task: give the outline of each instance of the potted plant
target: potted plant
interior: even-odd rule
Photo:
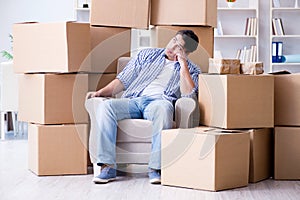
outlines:
[[[5,50],[3,50],[2,52],[1,50],[2,57],[6,58],[9,62],[10,61],[14,58],[13,57],[12,53],[9,52]],[[9,36],[9,37],[11,41],[12,44],[13,41],[13,37],[10,33]]]
[[[227,4],[228,7],[231,8],[233,7],[235,2],[237,1],[235,0],[226,0]]]

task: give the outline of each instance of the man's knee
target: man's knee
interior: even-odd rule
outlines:
[[[160,102],[155,104],[151,106],[150,111],[152,113],[153,117],[158,118],[172,118],[174,110],[173,105],[166,101],[160,101]]]

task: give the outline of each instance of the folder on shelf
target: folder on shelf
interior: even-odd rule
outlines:
[[[283,62],[283,42],[272,42],[272,62],[275,63],[279,63]]]

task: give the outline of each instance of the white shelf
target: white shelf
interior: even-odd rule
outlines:
[[[300,68],[300,63],[287,63],[283,62],[285,63],[272,63],[272,65],[277,66],[285,66],[289,65],[290,66],[299,66]]]
[[[250,50],[252,46],[256,46],[256,56],[259,61],[258,37],[259,39],[259,0],[245,0],[241,1],[237,0],[232,8],[227,7],[226,0],[218,0],[218,10],[217,8],[218,16],[218,29],[215,30],[214,39],[215,37],[214,48],[215,51],[220,51],[224,58],[236,58],[237,52],[240,50],[244,51],[245,49]],[[256,18],[256,34],[252,34],[254,21],[251,24],[251,35],[246,35],[245,33],[248,21],[251,18]]]
[[[90,11],[90,8],[75,8],[75,10],[80,11]]]
[[[271,8],[272,11],[297,11],[298,10],[299,12],[300,8],[286,7],[281,7],[279,8]]]
[[[300,38],[300,35],[273,35],[270,37],[275,38]]]
[[[223,8],[219,7],[218,10],[219,11],[251,11],[255,12],[257,10],[254,8]]]
[[[257,36],[253,36],[239,35],[216,35],[213,37],[218,38],[243,38],[247,39],[252,38],[253,39],[257,39]]]
[[[279,41],[283,42],[283,47],[282,52],[283,56],[286,55],[299,54],[300,50],[299,41],[300,43],[300,29],[299,25],[300,17],[300,8],[294,8],[295,0],[280,0],[280,4],[282,7],[275,8],[272,5],[273,0],[270,0],[270,22],[272,22],[272,18],[281,18],[284,32],[285,32],[285,35],[273,35],[272,27],[274,26],[270,23],[270,49],[269,55],[270,61],[270,71],[274,71],[274,69],[278,70],[283,69],[287,70],[291,69],[295,72],[300,72],[300,63],[272,63],[272,42]]]

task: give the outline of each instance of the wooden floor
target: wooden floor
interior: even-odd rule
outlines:
[[[267,180],[255,184],[251,184],[247,187],[219,192],[212,192],[181,188],[149,184],[146,174],[135,175],[118,177],[117,181],[102,185],[97,185],[92,183],[92,174],[80,176],[57,176],[39,177],[30,172],[27,168],[27,140],[5,140],[0,142],[0,200],[16,200],[20,199],[33,200],[45,200],[49,199],[54,200],[60,199],[67,200],[83,200],[87,199],[92,200],[112,199],[113,200],[128,199],[133,200],[150,199],[152,200],[161,199],[226,199],[230,200],[237,199],[250,199],[257,200],[261,199],[265,200],[268,199],[277,200],[300,199],[300,181],[281,181]]]

